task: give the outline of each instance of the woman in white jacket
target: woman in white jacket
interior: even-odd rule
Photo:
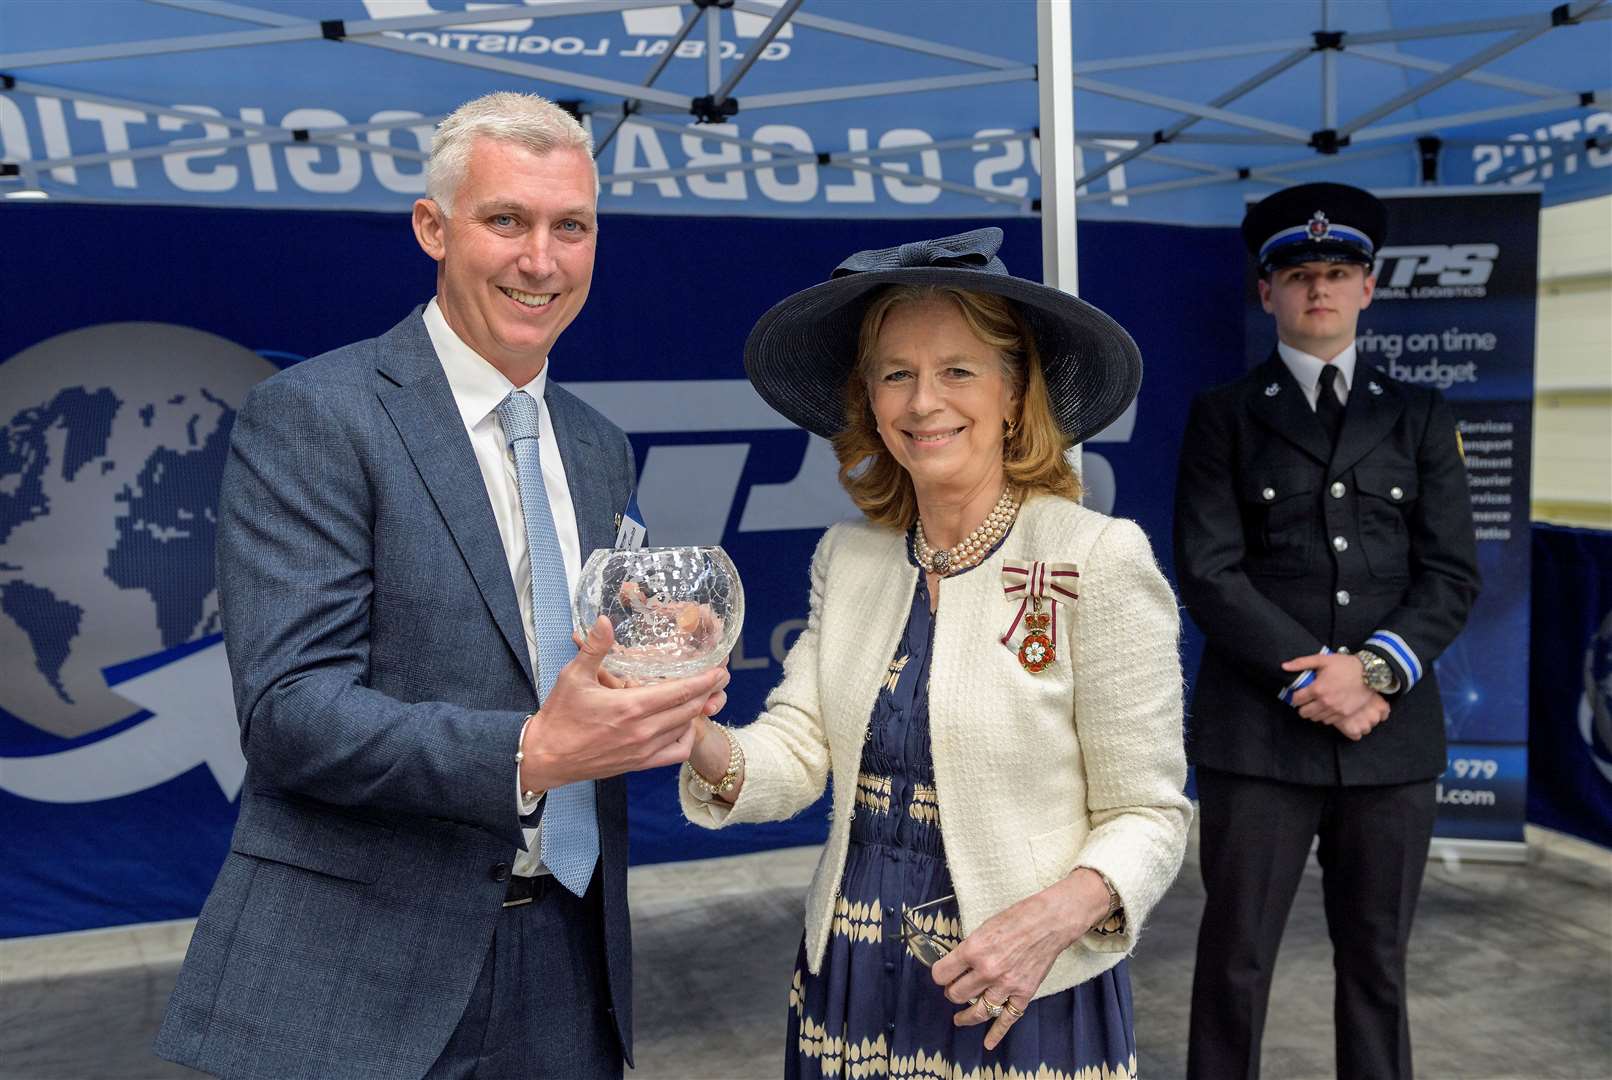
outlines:
[[[788,817],[813,803],[833,775],[832,828],[807,899],[805,932],[792,988],[787,1077],[1134,1076],[1137,1060],[1126,959],[1151,909],[1178,872],[1188,826],[1176,603],[1136,525],[1084,509],[1064,450],[1114,421],[1136,395],[1142,365],[1134,343],[1113,320],[1074,297],[1009,275],[995,254],[1002,234],[995,228],[851,256],[829,281],[785,299],[760,319],[746,344],[746,370],[761,396],[789,419],[834,441],[844,483],[866,518],[829,529],[812,559],[809,619],[761,716],[738,731],[704,722],[680,782],[685,814],[706,828]]]

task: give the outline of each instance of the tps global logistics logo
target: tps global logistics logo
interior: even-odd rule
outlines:
[[[206,762],[228,798],[237,792],[243,770],[223,650],[213,566],[217,496],[236,410],[249,387],[275,370],[273,363],[225,339],[191,328],[155,323],[119,323],[74,330],[34,345],[0,364],[0,708],[13,731],[19,724],[61,739],[68,749],[38,754],[39,740],[26,740],[31,752],[15,755],[0,741],[0,790],[54,803],[96,801],[154,786]]]
[[[526,55],[654,57],[666,52],[688,14],[677,4],[651,5],[618,12],[627,39],[613,38],[608,32],[572,33],[547,30],[546,8],[562,0],[515,0],[531,10],[530,16],[511,9],[511,0],[490,3],[470,0],[362,0],[370,19],[407,18],[462,10],[471,15],[496,8],[483,19],[433,30],[389,31],[390,35],[437,47],[481,53]],[[727,35],[739,41],[721,40],[718,53],[721,59],[736,59],[744,56],[744,40],[760,38],[770,20],[769,16],[727,9],[723,15]],[[786,24],[763,49],[759,60],[784,60],[790,56],[794,27]],[[696,35],[679,43],[675,56],[684,59],[701,59],[707,44]],[[773,6],[781,6],[782,0],[760,0]],[[575,10],[563,10],[561,14],[576,15]]]

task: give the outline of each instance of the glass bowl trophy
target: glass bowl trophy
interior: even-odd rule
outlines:
[[[744,596],[738,572],[722,547],[688,546],[629,550],[617,548],[595,550],[583,566],[573,602],[574,626],[584,637],[601,614],[611,620],[616,642],[602,664],[612,675],[640,682],[691,676],[723,662],[737,643],[744,616]]]

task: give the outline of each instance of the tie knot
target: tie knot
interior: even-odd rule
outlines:
[[[496,408],[508,445],[513,446],[518,440],[539,437],[540,413],[538,403],[522,389],[511,392]]]
[[[1332,391],[1336,393],[1334,387],[1340,371],[1331,363],[1324,365],[1319,377],[1318,384],[1319,389],[1323,391]]]

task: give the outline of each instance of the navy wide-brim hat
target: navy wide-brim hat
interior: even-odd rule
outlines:
[[[799,426],[830,439],[845,427],[845,387],[855,365],[860,327],[867,305],[881,288],[892,285],[931,285],[999,295],[1015,302],[1035,337],[1051,406],[1063,432],[1080,443],[1115,421],[1135,398],[1141,382],[1142,358],[1133,340],[1113,318],[1071,294],[1011,275],[996,254],[1004,236],[1000,228],[988,227],[956,235],[856,253],[840,263],[829,280],[787,297],[764,314],[750,332],[744,350],[745,373],[767,404]]]
[[[1358,263],[1371,266],[1386,234],[1387,210],[1380,200],[1360,188],[1334,183],[1312,183],[1279,190],[1248,209],[1241,227],[1244,243],[1263,273],[1311,261]]]

